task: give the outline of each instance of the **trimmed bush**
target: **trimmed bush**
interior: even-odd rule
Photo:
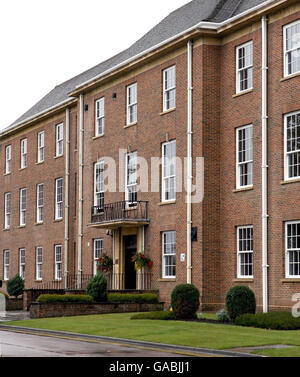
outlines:
[[[89,282],[87,286],[86,291],[87,295],[92,296],[95,302],[106,302],[108,297],[107,284],[107,280],[104,275],[100,270]]]
[[[225,323],[229,322],[230,320],[228,313],[225,309],[223,309],[219,310],[216,314],[216,317],[218,321]]]
[[[238,286],[231,288],[228,292],[226,296],[226,308],[228,312],[230,319],[233,321],[239,316],[243,314],[255,314],[256,310],[256,301],[255,296],[252,290],[245,286]]]
[[[141,313],[133,315],[130,319],[133,320],[147,320],[145,319],[152,320],[174,320],[175,318],[175,316],[173,312],[161,311],[156,311],[158,312],[153,312]]]
[[[111,303],[159,303],[158,295],[154,294],[147,293],[141,294],[135,294],[111,293],[109,294],[108,295],[108,302]]]
[[[199,290],[195,286],[187,284],[182,284],[175,287],[172,292],[171,297],[171,305],[176,319],[192,319],[197,318],[196,313],[198,309],[200,304],[199,297]]]
[[[293,330],[300,329],[300,318],[294,318],[290,312],[272,312],[268,313],[250,314],[245,314],[240,316],[236,318],[235,323],[236,325],[243,326],[253,327],[266,329],[279,330]]]
[[[90,296],[86,295],[68,295],[48,294],[43,294],[38,297],[37,302],[40,303],[64,303],[68,302],[73,303],[92,303],[94,299]]]
[[[7,291],[10,296],[14,296],[16,298],[20,295],[22,295],[24,291],[24,280],[17,274],[7,282]]]

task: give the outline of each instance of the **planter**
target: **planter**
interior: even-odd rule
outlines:
[[[47,318],[58,317],[79,316],[100,314],[119,313],[146,312],[159,311],[163,311],[164,303],[149,304],[149,303],[140,304],[136,303],[66,303],[41,303],[33,302],[30,306],[30,318]]]

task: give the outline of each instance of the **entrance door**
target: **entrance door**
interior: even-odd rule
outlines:
[[[136,288],[136,273],[135,266],[134,262],[131,261],[132,257],[136,254],[137,250],[137,239],[136,235],[131,235],[133,236],[125,236],[124,239],[125,261],[125,289],[131,290],[135,290]]]

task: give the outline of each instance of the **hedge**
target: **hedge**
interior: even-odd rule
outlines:
[[[148,293],[139,294],[115,293],[111,293],[109,294],[108,295],[108,302],[111,303],[159,303],[158,295],[154,294]]]
[[[93,303],[93,299],[91,296],[85,295],[67,295],[47,294],[43,294],[38,297],[37,302],[40,303],[62,303],[66,302],[81,303]]]
[[[133,315],[132,315],[130,319],[133,320],[146,320],[144,319],[153,320],[175,320],[175,316],[174,312],[162,311],[156,311],[158,312],[153,312],[141,313]]]
[[[294,318],[290,312],[269,312],[271,313],[247,314],[243,314],[236,318],[235,323],[236,325],[243,326],[253,327],[266,329],[279,330],[293,330],[300,329],[300,318]]]

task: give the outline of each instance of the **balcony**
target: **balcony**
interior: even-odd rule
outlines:
[[[96,206],[92,207],[91,214],[91,224],[89,225],[99,228],[113,229],[122,226],[141,226],[149,224],[148,211],[148,202],[144,201],[131,202],[129,201],[122,201],[120,202],[112,203],[101,206]]]

